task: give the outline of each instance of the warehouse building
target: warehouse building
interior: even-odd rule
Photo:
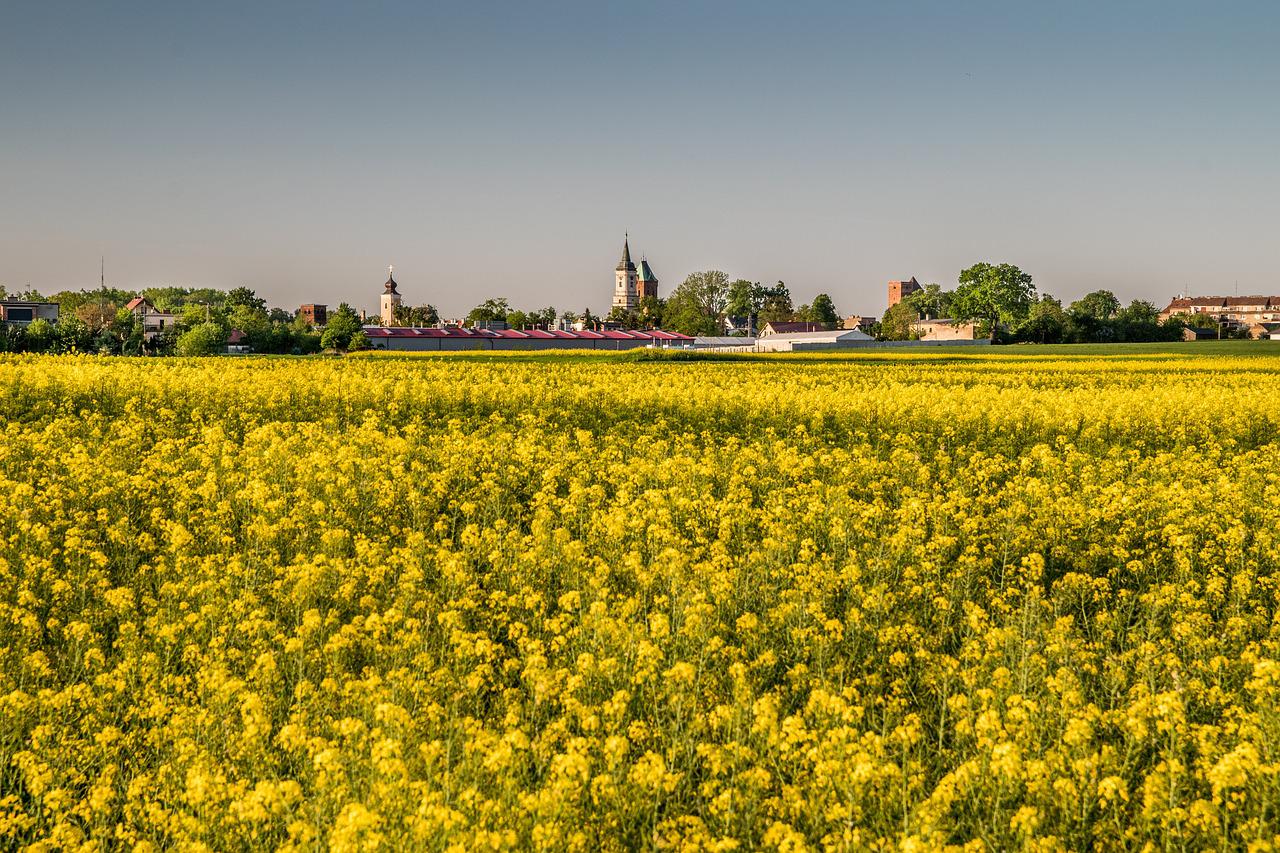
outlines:
[[[545,350],[562,349],[621,350],[643,347],[678,348],[693,346],[693,337],[660,330],[586,330],[580,331],[527,329],[523,330],[453,327],[425,328],[367,326],[363,328],[372,348],[395,351]]]
[[[862,344],[875,341],[872,337],[857,329],[843,330],[811,331],[778,333],[760,337],[756,342],[756,350],[779,352],[834,349]]]

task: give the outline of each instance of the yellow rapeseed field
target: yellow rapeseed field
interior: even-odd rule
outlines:
[[[737,850],[1278,849],[1280,836],[1280,356],[1078,356],[993,353],[693,362],[520,357],[156,360],[0,356],[0,847],[46,849],[624,849]]]

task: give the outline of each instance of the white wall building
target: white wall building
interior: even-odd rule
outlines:
[[[758,338],[755,345],[758,350],[781,352],[832,349],[874,341],[872,337],[856,329],[844,330],[837,330],[782,333]]]
[[[629,235],[624,240],[624,248],[622,257],[616,269],[615,280],[615,287],[612,303],[613,307],[632,312],[638,308],[640,300],[637,268],[631,260],[629,252]]]
[[[396,310],[401,304],[401,297],[398,291],[396,282],[393,277],[393,266],[389,266],[389,276],[380,299],[380,319],[383,327],[391,327],[396,325],[395,316]]]

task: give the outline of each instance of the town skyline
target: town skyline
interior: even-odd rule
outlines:
[[[1014,262],[1066,301],[1100,288],[1158,303],[1179,292],[1272,292],[1280,255],[1270,232],[1280,212],[1280,169],[1270,151],[1280,117],[1262,107],[1280,82],[1280,8],[1260,3],[1210,10],[1186,4],[1133,3],[1122,8],[1038,9],[1003,2],[973,10],[928,3],[912,8],[813,3],[783,10],[760,4],[600,8],[586,4],[501,11],[389,4],[352,8],[320,2],[300,12],[247,6],[234,15],[159,5],[73,10],[21,1],[10,8],[0,42],[8,117],[0,180],[13,203],[0,209],[0,280],[11,290],[57,291],[95,286],[100,255],[115,286],[247,286],[280,305],[376,298],[359,296],[393,262],[413,297],[453,316],[491,295],[522,303],[601,310],[622,233],[655,265],[665,294],[694,270],[721,269],[732,278],[787,283],[800,300],[829,292],[843,311],[879,311],[883,281],[910,276],[951,287],[958,271],[983,258]]]
[[[47,298],[62,292],[91,291],[100,286],[134,292],[160,287],[203,288],[226,291],[247,286],[273,306],[292,310],[311,304],[334,306],[344,303],[375,318],[382,313],[381,294],[385,281],[374,285],[362,282],[327,299],[309,298],[310,292],[300,291],[292,298],[277,299],[272,294],[280,291],[279,287],[234,282],[211,284],[202,281],[174,280],[135,282],[119,282],[106,274],[105,256],[100,256],[98,280],[65,287],[42,287],[34,281],[17,284],[0,279],[0,284],[11,297],[32,289]],[[856,292],[866,294],[867,305],[844,302],[849,293],[839,290],[804,289],[785,279],[760,279],[726,273],[729,280],[747,280],[768,286],[772,281],[786,284],[797,304],[804,303],[821,294],[832,296],[842,314],[881,314],[894,303],[892,296],[886,294],[885,286],[909,279],[918,281],[920,286],[938,283],[944,290],[955,286],[955,276],[939,278],[908,273],[898,277],[890,277],[870,284],[860,283]],[[1266,283],[1246,282],[1253,287],[1241,289],[1239,281],[1199,287],[1185,285],[1150,296],[1136,294],[1125,289],[1123,282],[1116,288],[1101,286],[1081,286],[1051,293],[1065,304],[1099,290],[1111,291],[1125,301],[1138,299],[1151,302],[1158,307],[1176,298],[1195,295],[1232,296],[1265,295],[1280,288]],[[546,307],[535,294],[527,299],[522,293],[478,292],[470,302],[466,298],[440,299],[419,291],[410,279],[407,289],[398,293],[405,306],[430,305],[438,309],[442,317],[460,318],[485,299],[506,299],[515,307],[531,309]],[[585,304],[552,305],[560,312],[580,312],[584,308],[604,317],[613,306],[617,280],[597,284]],[[658,298],[665,300],[686,276],[673,280],[659,280]],[[1049,294],[1048,286],[1033,275],[1037,291]],[[405,285],[403,272],[395,272],[397,284]],[[649,265],[648,258],[637,252],[642,264]],[[397,264],[382,265],[390,272]]]

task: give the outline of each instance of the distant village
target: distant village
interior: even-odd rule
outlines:
[[[839,315],[830,296],[819,293],[811,303],[795,307],[785,283],[767,286],[712,271],[693,273],[664,297],[648,259],[633,262],[628,235],[614,274],[609,313],[598,317],[589,310],[559,313],[553,308],[528,311],[512,308],[506,299],[487,299],[462,318],[444,321],[431,304],[406,305],[392,267],[381,289],[377,317],[343,305],[305,304],[292,311],[270,307],[251,290],[162,287],[130,292],[107,287],[104,274],[97,290],[64,291],[47,298],[35,291],[11,294],[0,287],[0,351],[65,352],[148,355],[179,355],[267,353],[297,354],[364,349],[404,351],[673,348],[767,352],[890,347],[978,346],[999,343],[1121,342],[1226,339],[1280,339],[1280,296],[1177,296],[1162,309],[1138,299],[1125,306],[1108,290],[1095,291],[1066,306],[1048,294],[1037,294],[1028,275],[1009,265],[978,264],[961,273],[959,286],[951,291],[910,278],[888,281],[884,315]]]

